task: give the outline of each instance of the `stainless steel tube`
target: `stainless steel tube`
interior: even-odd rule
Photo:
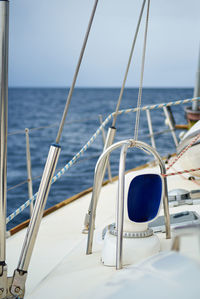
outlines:
[[[169,123],[169,125],[173,139],[176,147],[178,146],[178,141],[175,133],[173,124],[172,123],[170,118],[169,113],[166,107],[163,107],[163,110],[166,117]]]
[[[110,163],[109,159],[108,157],[107,168],[109,181],[112,182],[112,177]],[[102,138],[104,147],[104,151],[105,149],[106,139],[105,132],[104,128],[102,128]],[[102,119],[102,115],[99,115],[100,124],[102,125],[103,121]],[[113,143],[114,138],[116,131],[116,129],[112,128],[112,132],[114,130],[113,134],[114,132],[114,134],[112,142]]]
[[[42,177],[37,196],[30,222],[27,231],[23,245],[17,269],[14,271],[13,280],[11,286],[11,292],[14,296],[18,297],[19,296],[23,298],[25,290],[25,285],[27,276],[27,272],[30,261],[38,232],[41,221],[48,196],[52,180],[55,170],[59,156],[61,148],[59,145],[55,144],[50,147],[49,152]]]
[[[9,1],[0,1],[0,23],[1,21],[0,28],[0,128],[0,188],[0,261],[5,261],[5,243],[6,221],[6,204],[7,182],[7,117],[8,95],[8,47],[9,13]]]
[[[128,140],[124,140],[126,141],[121,141],[116,143],[112,145],[102,153],[97,162],[95,169],[94,179],[92,197],[90,206],[89,223],[89,228],[87,244],[86,254],[91,254],[92,252],[93,237],[95,225],[96,211],[99,193],[99,179],[101,175],[102,164],[104,164],[106,159],[112,151],[120,147],[125,144],[131,145],[131,142]]]
[[[117,210],[117,236],[116,259],[116,268],[117,270],[122,269],[123,265],[122,258],[123,251],[122,253],[123,243],[123,236],[124,202],[124,190],[125,168],[125,163],[128,146],[124,145],[121,150],[120,160],[119,173],[118,193]],[[170,219],[168,201],[167,185],[166,176],[164,179],[164,192],[163,201],[165,217],[166,234],[166,238],[170,238],[171,236],[170,225]],[[165,166],[162,160],[156,151],[156,150],[151,147],[145,143],[139,141],[135,141],[135,145],[134,146],[141,148],[143,148],[151,152],[158,161],[160,166],[161,174],[165,174]]]
[[[92,197],[91,202],[91,206],[89,222],[89,228],[87,244],[86,254],[91,254],[92,252],[93,237],[94,233],[96,213],[98,198],[99,195],[98,190],[98,181],[101,174],[100,175],[102,165],[104,162],[106,157],[114,150],[124,145],[127,145],[127,147],[137,147],[141,149],[143,148],[153,154],[157,161],[158,160],[161,172],[161,174],[166,174],[165,164],[164,163],[155,149],[154,149],[149,145],[143,142],[132,140],[134,139],[128,139],[130,140],[126,140],[115,143],[105,150],[99,158],[96,165],[95,169],[93,189]],[[171,238],[170,221],[169,206],[168,202],[167,181],[165,176],[164,179],[164,190],[163,201],[165,220],[166,233],[166,237],[167,239]]]
[[[111,127],[108,130],[108,131],[104,147],[103,152],[110,146],[112,145],[115,137],[116,129],[117,128]],[[102,164],[101,174],[99,180],[99,188],[98,192],[100,193],[100,192],[105,175],[106,169],[108,165],[109,161],[109,154],[105,159],[103,163]]]
[[[167,179],[165,176],[163,179],[164,183],[164,187],[163,204],[165,221],[166,235],[166,239],[171,239],[170,218],[169,210],[168,197]],[[165,165],[163,161],[155,149],[143,142],[137,141],[135,142],[135,146],[136,146],[140,148],[143,148],[147,150],[158,160],[160,168],[161,174],[164,175],[166,174],[166,170]]]
[[[199,51],[198,66],[196,74],[196,82],[194,90],[194,98],[196,97],[200,97],[200,49]],[[197,111],[199,106],[198,105],[198,101],[196,101],[192,103],[192,110]]]
[[[119,173],[118,193],[117,210],[117,237],[116,256],[116,268],[117,270],[122,269],[123,264],[122,263],[122,258],[123,238],[123,232],[124,212],[124,195],[125,175],[125,166],[127,150],[129,145],[127,144],[126,144],[122,147],[120,156]]]
[[[106,168],[108,164],[109,158],[109,154],[108,156],[104,156],[106,157],[102,160],[100,167],[101,168],[99,171],[98,177],[98,181],[95,192],[96,193],[97,201],[101,190],[101,189],[105,174]],[[104,153],[108,147],[112,145],[115,136],[116,130],[114,127],[110,127],[108,131],[107,136],[104,147],[103,152]],[[91,199],[90,204],[88,209],[88,213],[86,215],[84,225],[83,233],[87,233],[89,225],[89,218],[91,213],[92,207],[92,200],[94,199]]]
[[[151,117],[149,109],[147,109],[146,112],[147,119],[149,130],[151,141],[151,143],[152,147],[156,149],[155,141],[154,136],[152,124]]]
[[[18,269],[23,271],[27,271],[32,253],[35,242],[39,228],[43,213],[49,193],[52,180],[57,163],[61,149],[59,145],[52,145],[50,148],[46,163],[41,181],[34,208],[32,217],[31,218],[30,223],[27,230],[18,265]]]
[[[29,139],[29,129],[27,128],[25,129],[26,139],[26,153],[27,169],[28,185],[28,192],[29,198],[32,198],[33,196],[32,179],[31,162],[30,146]],[[31,202],[30,207],[30,218],[33,212],[33,202]]]

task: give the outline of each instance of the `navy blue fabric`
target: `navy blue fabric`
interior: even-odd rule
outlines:
[[[131,182],[128,193],[128,203],[127,201],[128,215],[130,220],[138,223],[145,222],[149,221],[155,218],[158,212],[160,204],[162,193],[162,180],[160,176],[156,174],[144,174],[135,177]]]

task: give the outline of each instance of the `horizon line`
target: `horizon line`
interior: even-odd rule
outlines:
[[[143,89],[194,89],[194,87],[192,86],[144,86]],[[121,86],[78,86],[73,89],[121,89]],[[8,86],[8,88],[50,88],[54,89],[58,88],[65,89],[70,89],[70,86],[65,87],[63,86]],[[128,86],[124,88],[127,89],[137,89],[140,87],[138,86],[134,86],[132,87]]]

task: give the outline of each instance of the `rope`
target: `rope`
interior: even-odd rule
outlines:
[[[182,104],[190,103],[196,101],[200,101],[200,97],[195,98],[189,99],[188,99],[172,102],[155,105],[141,107],[141,111],[144,111],[148,109],[152,110],[162,108],[168,106],[172,106]],[[113,118],[116,114],[119,115],[123,113],[137,112],[137,108],[130,108],[132,109],[121,110],[117,112],[113,112],[112,115]],[[81,123],[84,121],[93,120],[97,120],[97,119],[93,117],[94,118],[80,119],[79,119],[71,121],[67,121],[65,122],[69,124],[74,123]],[[59,125],[57,124],[53,124],[52,125],[41,127],[31,128],[30,127],[29,132],[36,130],[53,127]],[[25,134],[25,131],[23,130],[19,131],[16,131],[8,133],[8,137],[9,136],[20,134]]]
[[[52,184],[56,182],[68,169],[72,167],[72,166],[84,153],[92,144],[100,133],[101,133],[102,128],[106,126],[106,125],[110,120],[112,118],[112,114],[110,114],[102,124],[93,135],[89,140],[82,148],[66,165],[54,176],[52,180]],[[8,223],[24,210],[27,207],[33,202],[34,202],[37,196],[37,193],[35,193],[33,197],[29,199],[14,212],[7,217],[6,220],[6,224]]]
[[[197,169],[193,169],[180,171],[175,172],[166,174],[160,174],[164,177],[165,177],[177,175],[181,175],[181,174],[193,172],[198,171],[200,170],[200,168],[195,168]]]
[[[194,138],[193,138],[191,142],[186,148],[182,150],[180,154],[173,160],[171,164],[169,164],[168,168],[167,166],[167,170],[168,170],[177,162],[190,147],[199,139],[200,139],[200,134],[199,134]]]
[[[140,25],[143,13],[146,0],[144,0],[142,6],[140,14],[137,25],[136,30],[134,37],[132,46],[128,62],[124,78],[123,83],[121,88],[120,93],[117,104],[115,112],[117,112],[116,113],[113,118],[112,128],[113,126],[114,128],[116,123],[117,117],[117,113],[119,110],[119,109],[121,102],[125,86],[129,70],[133,54],[137,37],[139,30]]]
[[[149,14],[150,4],[150,0],[148,0],[147,12],[146,19],[145,31],[144,38],[143,52],[142,59],[141,73],[140,82],[139,90],[138,95],[137,107],[138,109],[136,115],[135,129],[134,136],[134,140],[136,140],[137,142],[139,126],[140,116],[140,111],[142,96],[143,81],[144,73],[145,58],[146,52],[146,46],[147,38],[148,26]]]
[[[25,180],[21,182],[13,186],[12,186],[6,190],[8,191],[12,190],[28,182],[28,180]]]
[[[77,161],[92,144],[101,132],[102,128],[104,128],[111,119],[114,116],[115,112],[113,112],[106,118],[102,124],[96,131],[90,139],[82,148],[72,159],[72,160],[63,167],[56,175],[52,180],[52,184],[54,183]],[[181,100],[173,102],[159,104],[155,105],[145,106],[141,108],[137,108],[127,109],[119,111],[117,114],[121,114],[126,113],[135,112],[139,109],[142,111],[149,109],[151,110],[155,109],[159,109],[164,107],[166,106],[170,106],[184,104],[200,100],[200,97],[197,98]],[[36,199],[37,194],[36,192],[33,197],[29,199],[14,212],[7,217],[6,219],[6,223],[10,222],[13,219],[19,214],[27,207]]]
[[[200,97],[196,97],[196,98],[181,100],[176,101],[172,102],[156,104],[154,105],[144,106],[141,108],[132,108],[124,110],[120,110],[117,114],[119,115],[125,113],[136,112],[140,109],[142,111],[144,111],[148,109],[151,110],[162,109],[160,108],[166,107],[179,105],[189,103],[200,100]],[[113,115],[116,113],[114,112],[111,114]]]
[[[188,178],[182,174],[179,174],[183,179],[188,181],[189,178]],[[199,184],[197,180],[195,179],[191,181],[193,182],[193,183],[199,186]],[[172,169],[174,169],[176,172],[176,170],[173,166]]]
[[[154,137],[161,135],[165,133],[171,132],[171,130],[170,129],[166,129],[161,131],[155,132],[154,131],[153,135],[149,134],[147,134],[140,136],[143,138],[151,137],[152,136],[156,136]],[[28,181],[28,179],[25,180],[19,183],[8,188],[7,191],[9,191],[21,186],[27,183]],[[89,157],[87,157],[79,161],[79,162],[83,162],[87,160],[90,160],[94,158],[99,157],[99,156],[101,153],[97,154],[96,154]],[[32,177],[32,181],[34,181],[42,177],[42,174],[37,176]],[[59,170],[63,169],[61,168],[59,169],[57,170]]]

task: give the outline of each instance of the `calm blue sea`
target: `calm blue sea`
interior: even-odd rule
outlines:
[[[8,202],[7,213],[8,215],[28,199],[28,189],[26,183],[16,188],[12,189],[12,187],[27,179],[26,160],[26,145],[24,129],[27,128],[31,129],[41,127],[45,128],[30,130],[30,144],[34,193],[37,192],[41,176],[48,152],[50,144],[55,142],[56,135],[59,123],[68,93],[68,89],[56,88],[9,88],[8,149]],[[74,92],[61,141],[60,143],[62,148],[57,169],[62,168],[81,148],[89,139],[99,126],[99,115],[101,114],[104,118],[109,114],[115,110],[116,103],[119,95],[120,89],[116,88],[77,88]],[[47,208],[87,188],[92,186],[94,169],[97,159],[102,149],[102,136],[99,136],[93,145],[85,154],[62,178],[52,185],[46,208]],[[179,99],[183,99],[192,97],[193,89],[181,89],[177,88],[169,89],[152,89],[143,89],[142,105],[166,102]],[[116,141],[133,137],[135,120],[135,114],[131,113],[130,114],[118,116]],[[156,145],[158,150],[161,155],[167,154],[175,149],[171,135],[169,133],[162,137],[158,136],[156,139]],[[139,151],[132,151],[127,158],[127,169],[144,163],[149,160],[149,156]],[[138,89],[126,89],[124,93],[121,109],[136,107]],[[164,120],[164,114],[162,110],[156,110],[151,113],[153,126],[155,132],[167,129]],[[150,143],[149,137],[145,137],[148,133],[148,129],[146,119],[146,113],[141,111],[141,117],[139,135],[139,139]],[[29,218],[29,207],[24,212],[16,217],[12,222],[8,224],[8,229]],[[172,107],[177,123],[185,123],[183,107]],[[115,152],[111,157],[112,174],[117,176],[118,166],[118,160],[119,152]]]

